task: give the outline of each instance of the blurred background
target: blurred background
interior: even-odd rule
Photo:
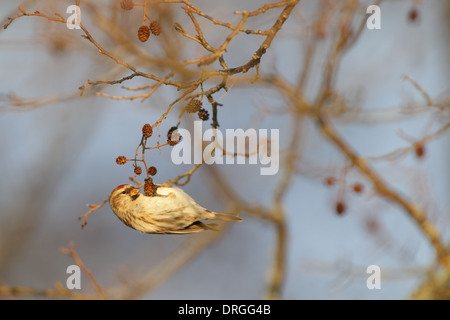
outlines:
[[[402,209],[378,196],[367,179],[351,166],[341,152],[322,135],[313,118],[302,114],[298,136],[296,165],[291,184],[283,195],[284,221],[283,244],[276,223],[256,213],[241,212],[244,222],[229,225],[220,233],[208,232],[183,236],[141,234],[123,225],[113,214],[108,204],[89,215],[85,229],[77,218],[89,210],[88,204],[100,204],[117,185],[128,183],[133,171],[131,163],[119,167],[115,162],[117,156],[133,157],[141,138],[141,127],[146,123],[154,124],[181,93],[171,86],[163,85],[146,100],[113,99],[99,95],[126,96],[143,93],[123,89],[156,83],[138,76],[121,84],[88,86],[81,97],[79,88],[88,81],[114,81],[132,73],[102,53],[77,30],[68,30],[63,23],[32,16],[19,18],[0,32],[0,126],[2,135],[0,141],[0,285],[36,289],[55,288],[55,281],[66,283],[66,268],[75,261],[60,251],[71,243],[86,266],[109,297],[149,299],[257,299],[269,297],[280,250],[283,254],[278,299],[406,299],[424,282],[426,271],[435,264],[435,252],[417,225]],[[364,29],[356,42],[343,53],[334,80],[335,99],[330,108],[334,127],[361,156],[375,158],[370,164],[390,186],[426,209],[428,218],[435,224],[445,244],[449,242],[449,130],[424,143],[421,154],[416,148],[396,159],[376,158],[410,146],[448,124],[450,52],[450,4],[447,0],[401,1],[381,1],[381,30]],[[319,90],[330,46],[339,32],[339,20],[350,1],[302,1],[296,6],[258,66],[262,81],[251,82],[257,72],[252,68],[247,74],[229,78],[228,90],[213,95],[219,106],[219,129],[237,128],[280,129],[280,172],[274,176],[260,176],[260,165],[202,165],[183,189],[200,204],[214,211],[232,211],[234,205],[226,195],[224,184],[248,203],[269,209],[286,168],[293,114],[289,100],[277,86],[262,80],[275,76],[292,85],[298,81],[311,43],[316,43],[307,82],[300,92],[305,100],[313,100]],[[200,45],[176,32],[172,25],[177,21],[191,36],[197,33],[181,4],[148,4],[147,14],[162,24],[162,34],[143,43],[137,38],[137,30],[142,23],[142,6],[122,11],[119,1],[81,1],[82,23],[98,43],[109,52],[146,73],[164,77],[170,70],[162,61],[168,57],[181,62],[208,54]],[[240,17],[232,12],[261,8],[261,1],[195,1],[194,5],[213,18],[236,25]],[[247,63],[265,38],[258,35],[240,33],[231,41],[224,58],[230,68]],[[191,169],[192,165],[173,165],[169,146],[147,152],[146,159],[158,169],[154,182],[165,182]],[[56,12],[67,18],[66,8],[76,1],[47,1],[21,1],[26,12],[39,11],[53,17]],[[175,125],[186,102],[179,102],[155,130],[152,145],[165,142],[167,130]],[[230,30],[197,16],[207,40],[216,48],[222,44]],[[275,8],[247,20],[245,29],[269,30],[283,9]],[[381,290],[369,290],[366,285],[368,265],[379,265],[382,271]],[[17,0],[0,3],[2,26],[19,13]],[[359,1],[352,23],[354,30],[369,16],[364,10],[371,2]],[[422,93],[404,75],[416,80],[438,107],[427,107]],[[80,293],[92,296],[97,292],[84,273]],[[191,129],[195,115],[184,115],[180,127]],[[220,82],[220,78],[205,84],[205,91]],[[341,215],[336,211],[340,201],[345,207]],[[354,190],[355,183],[363,186],[361,193]],[[345,176],[345,183],[330,183]],[[203,68],[220,68],[217,62]],[[189,81],[178,74],[173,80]],[[205,109],[212,111],[204,98]],[[122,34],[128,42],[120,42]]]

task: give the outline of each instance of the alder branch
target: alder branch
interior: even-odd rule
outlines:
[[[71,256],[74,260],[75,264],[80,267],[81,271],[83,271],[86,275],[100,298],[105,299],[107,298],[106,294],[98,283],[90,270],[86,268],[77,252],[76,251],[73,242],[70,242],[68,248],[61,248],[61,252],[64,254]]]
[[[183,186],[187,184],[190,180],[193,173],[201,166],[203,162],[202,163],[196,164],[193,168],[186,172],[178,176],[177,177],[167,181],[166,183],[173,184],[175,184],[179,186]],[[185,178],[187,179],[183,182],[180,182],[181,178],[182,179]]]
[[[416,223],[421,230],[431,243],[436,253],[438,259],[441,264],[447,268],[450,268],[450,254],[441,239],[438,232],[435,227],[427,218],[425,211],[417,204],[412,201],[407,199],[389,187],[387,183],[368,165],[367,160],[361,157],[349,146],[345,140],[341,138],[326,118],[324,114],[319,111],[316,115],[319,127],[321,128],[322,133],[340,149],[344,153],[354,166],[355,166],[372,182],[377,193],[387,199],[395,203],[406,211],[409,215]]]
[[[99,209],[107,202],[108,202],[108,199],[104,199],[101,203],[97,205],[95,204],[91,204],[87,205],[92,209],[89,210],[84,214],[78,217],[78,221],[79,220],[83,219],[81,227],[83,229],[87,224],[87,218],[90,214]]]
[[[39,289],[30,287],[20,286],[9,286],[0,284],[0,296],[15,297],[29,296],[36,297],[56,298],[61,297],[71,298],[81,300],[95,300],[99,298],[79,293],[74,290],[70,290],[64,287],[62,283],[56,281],[55,288]]]
[[[407,75],[403,75],[402,78],[407,81],[411,83],[421,94],[424,98],[427,104],[427,106],[433,106],[434,104],[429,94],[413,79],[409,76]]]

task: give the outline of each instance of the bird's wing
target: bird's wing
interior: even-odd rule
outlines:
[[[152,206],[155,212],[164,212],[168,207],[172,211],[181,214],[186,217],[190,217],[191,221],[206,219],[211,217],[205,215],[206,209],[196,203],[195,200],[182,190],[180,188],[170,187],[172,188],[163,187],[159,187],[157,191],[158,196],[152,197]]]
[[[207,230],[212,230],[217,231],[218,229],[217,230],[218,225],[214,223],[206,224],[199,221],[198,221],[183,229],[177,230],[172,230],[165,232],[159,232],[162,234],[188,234],[200,232]]]

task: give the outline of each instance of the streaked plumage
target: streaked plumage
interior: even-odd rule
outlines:
[[[149,197],[139,193],[139,189],[131,185],[120,185],[112,191],[109,197],[109,202],[113,211],[120,220],[128,226],[141,232],[147,233],[170,234],[183,234],[199,232],[210,229],[214,230],[216,225],[212,223],[207,224],[200,221],[204,220],[241,221],[243,220],[234,214],[213,212],[204,208],[196,203],[192,198],[181,189],[177,187],[167,187],[159,186],[154,196]]]

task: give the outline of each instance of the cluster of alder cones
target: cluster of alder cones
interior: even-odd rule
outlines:
[[[138,37],[141,42],[143,42],[147,41],[151,33],[157,36],[161,33],[161,28],[160,24],[156,21],[151,21],[150,26],[144,25],[140,26],[140,28],[138,30]]]
[[[144,193],[148,196],[152,196],[156,193],[157,185],[153,183],[153,178],[151,178],[157,174],[157,168],[151,165],[147,170],[147,166],[145,165],[147,172],[146,171],[147,177],[145,178],[144,189]],[[167,144],[173,146],[181,141],[181,136],[179,133],[175,132],[178,128],[175,126],[170,128],[167,134]],[[125,165],[129,161],[135,162],[134,167],[134,171],[135,175],[141,175],[143,171],[141,167],[136,164],[137,159],[128,159],[124,156],[118,156],[116,159],[116,163],[119,165]],[[153,129],[151,125],[147,123],[142,128],[142,135],[144,139],[150,138],[153,134]]]
[[[207,110],[203,108],[202,107],[203,103],[200,100],[196,99],[192,99],[187,105],[184,110],[188,113],[197,113],[198,117],[203,121],[207,121],[209,118],[209,114]]]
[[[138,32],[138,37],[141,42],[144,42],[148,40],[151,34],[153,34],[157,36],[161,34],[161,26],[158,21],[153,21],[151,20],[147,17],[150,21],[150,25],[149,26],[145,25],[145,18],[143,25],[139,27]],[[125,10],[129,10],[133,9],[135,5],[133,1],[134,0],[123,0],[120,4],[121,8]]]
[[[346,204],[343,198],[343,194],[339,192],[338,199],[336,203],[335,210],[338,215],[342,215],[346,210]],[[356,194],[360,194],[363,193],[364,189],[364,185],[360,182],[354,182],[351,187],[352,191],[356,193]],[[330,176],[325,179],[325,185],[329,187],[333,186],[340,183],[337,178],[333,177],[334,176]]]

